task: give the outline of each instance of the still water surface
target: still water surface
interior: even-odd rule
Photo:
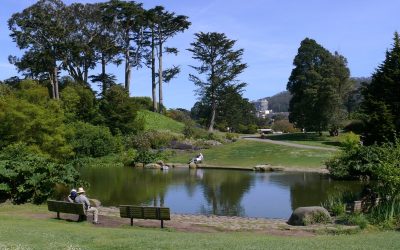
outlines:
[[[340,192],[360,192],[361,186],[358,182],[350,181],[337,181],[316,173],[281,172],[269,173],[262,173],[246,171],[210,169],[197,169],[175,168],[168,171],[126,168],[92,168],[82,170],[82,178],[89,182],[88,196],[99,199],[106,206],[116,206],[125,204],[138,205],[163,205],[171,208],[172,213],[197,214],[213,214],[218,215],[275,218],[288,218],[295,208],[302,206],[320,205],[328,196]]]

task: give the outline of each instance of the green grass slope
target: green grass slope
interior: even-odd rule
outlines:
[[[240,140],[234,143],[226,144],[201,151],[205,158],[204,164],[207,164],[221,166],[234,166],[247,167],[251,168],[259,164],[270,164],[276,166],[307,168],[321,168],[326,160],[333,156],[333,152],[325,150],[305,149],[278,145],[252,141]],[[195,152],[184,152],[177,155],[170,159],[171,162],[185,163],[195,155]]]
[[[144,121],[145,127],[144,125],[145,130],[168,130],[172,132],[178,133],[182,133],[184,128],[184,124],[176,121],[170,118],[160,114],[146,110],[140,110],[137,115],[137,119],[143,119]]]

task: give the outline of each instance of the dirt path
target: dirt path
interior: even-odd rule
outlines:
[[[251,218],[239,217],[195,215],[171,214],[171,221],[164,221],[164,227],[168,230],[173,230],[183,232],[212,233],[225,232],[249,232],[263,234],[282,236],[295,236],[308,237],[323,233],[331,232],[335,233],[345,230],[354,230],[354,227],[333,225],[335,224],[304,226],[292,226],[287,224],[286,220],[280,219]],[[115,207],[99,207],[99,224],[92,226],[96,227],[117,228],[130,227],[130,219],[122,218],[119,217],[119,209]],[[160,228],[160,221],[152,220],[145,220],[133,219],[133,227],[154,228]],[[51,212],[45,213],[41,212],[35,213],[24,213],[18,215],[39,219],[56,219],[56,214]],[[61,214],[61,220],[67,223],[77,223],[77,215]],[[92,222],[91,216],[88,216],[88,223]]]
[[[337,151],[339,150],[335,148],[325,147],[315,146],[299,144],[282,141],[277,141],[269,139],[262,139],[257,136],[243,136],[240,138],[247,140],[253,141],[262,142],[280,145],[294,147],[306,149],[313,149],[322,150],[333,151]]]

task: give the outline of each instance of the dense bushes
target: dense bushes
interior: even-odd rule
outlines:
[[[10,198],[14,204],[19,204],[29,202],[39,204],[43,202],[54,193],[56,184],[73,185],[77,186],[79,178],[79,173],[70,165],[64,165],[55,163],[50,159],[39,154],[23,144],[19,143],[8,146],[4,150],[0,152],[0,198]]]
[[[375,144],[371,146],[359,146],[348,149],[326,163],[327,166],[332,176],[338,178],[360,178],[366,180],[372,179],[374,181],[370,183],[370,194],[372,198],[379,197],[380,201],[376,207],[372,207],[369,215],[374,223],[392,223],[397,220],[400,221],[400,141],[397,140],[393,143],[385,143],[379,146]]]
[[[99,126],[95,126],[87,123],[81,122],[77,122],[69,125],[69,129],[70,133],[67,137],[70,144],[72,146],[77,157],[87,156],[94,157],[98,157],[105,156],[109,154],[116,153],[120,152],[122,148],[122,139],[118,136],[113,136],[110,131],[107,127]]]
[[[37,146],[41,152],[49,155],[57,159],[67,159],[73,155],[72,148],[67,143],[65,136],[64,114],[62,109],[57,101],[49,101],[40,105],[33,104],[23,99],[18,99],[10,95],[0,99],[0,149],[13,143],[19,142],[23,142],[31,146]]]

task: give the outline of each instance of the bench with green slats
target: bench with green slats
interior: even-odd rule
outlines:
[[[48,210],[53,212],[57,212],[57,218],[60,219],[60,213],[64,213],[73,214],[79,215],[78,221],[86,220],[86,215],[84,207],[84,204],[78,203],[74,203],[62,201],[51,200],[47,200]]]
[[[160,220],[161,222],[161,228],[165,227],[164,226],[163,221],[166,220],[170,220],[170,209],[165,207],[145,207],[139,206],[125,205],[121,205],[119,206],[120,210],[120,217],[123,218],[130,218],[131,220],[131,227],[133,224],[133,219],[149,219]]]

